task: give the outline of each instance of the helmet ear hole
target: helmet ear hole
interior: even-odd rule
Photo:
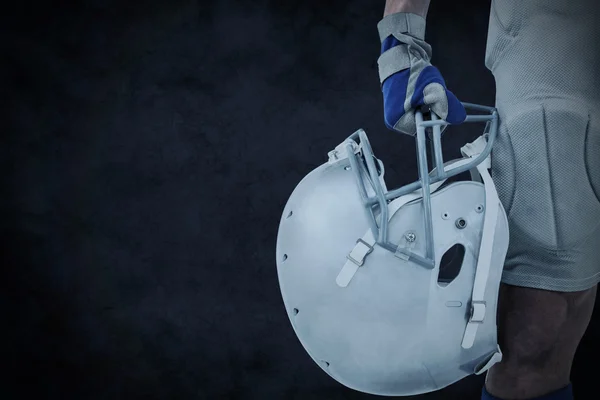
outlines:
[[[457,243],[448,249],[444,254],[440,262],[438,278],[438,286],[444,287],[451,283],[459,274],[463,263],[465,252],[465,247],[461,244]]]

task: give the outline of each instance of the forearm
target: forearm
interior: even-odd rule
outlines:
[[[384,12],[384,17],[391,14],[401,12],[409,13],[413,13],[421,16],[426,17],[430,2],[430,0],[386,0]]]

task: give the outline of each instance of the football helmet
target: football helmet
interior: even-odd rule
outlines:
[[[355,390],[378,395],[415,395],[441,389],[471,374],[481,374],[503,357],[497,342],[496,315],[498,290],[509,238],[507,219],[489,172],[491,151],[498,129],[498,113],[492,108],[463,102],[467,110],[479,112],[468,116],[464,122],[486,122],[483,136],[461,148],[462,158],[445,163],[442,156],[441,128],[449,123],[433,115],[425,121],[422,112],[416,111],[416,140],[419,180],[394,190],[388,190],[384,180],[384,164],[374,156],[365,131],[359,130],[330,152],[328,161],[308,174],[296,187],[284,208],[277,237],[276,253],[278,277],[283,300],[294,331],[307,352],[322,369],[340,383]],[[467,171],[471,172],[471,180],[448,182],[448,178]],[[427,153],[427,134],[430,138],[434,168],[429,172]]]

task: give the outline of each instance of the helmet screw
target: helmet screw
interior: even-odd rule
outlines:
[[[459,229],[464,229],[466,227],[467,223],[465,219],[463,218],[458,218],[455,223],[456,227]]]
[[[405,237],[406,241],[413,243],[416,239],[416,237],[415,233],[411,232],[409,232],[405,234]]]

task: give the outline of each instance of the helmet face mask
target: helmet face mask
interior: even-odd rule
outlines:
[[[389,192],[385,184],[383,163],[375,158],[365,132],[360,129],[329,153],[329,161],[314,170],[299,183],[285,206],[279,229],[276,252],[279,283],[286,309],[296,335],[313,360],[338,382],[356,390],[379,395],[412,395],[438,390],[474,373],[482,373],[501,358],[496,335],[496,304],[501,273],[508,244],[508,223],[489,173],[489,155],[496,135],[498,123],[496,109],[464,103],[466,108],[488,113],[468,116],[466,122],[486,122],[486,129],[481,137],[461,149],[465,157],[444,164],[441,149],[441,130],[447,123],[434,117],[427,122],[417,111],[417,151],[419,180]],[[427,166],[426,128],[431,128],[435,167],[430,173]],[[444,185],[447,178],[469,170],[474,181],[459,181]]]

